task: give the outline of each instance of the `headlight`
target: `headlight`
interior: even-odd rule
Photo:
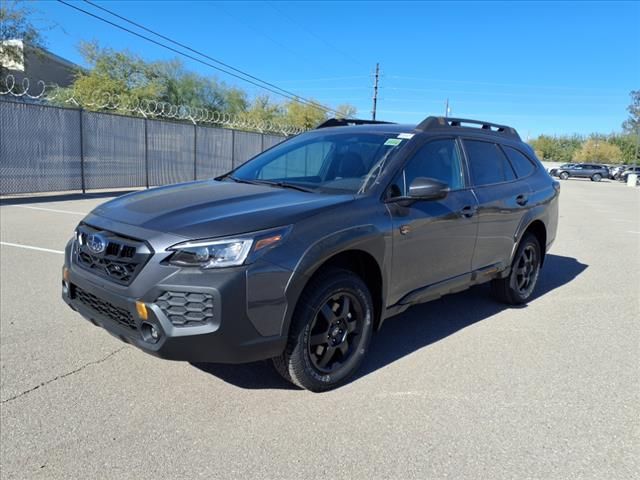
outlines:
[[[169,250],[176,252],[168,259],[171,265],[200,267],[204,269],[236,266],[244,264],[248,257],[255,258],[254,254],[263,253],[281,242],[289,231],[291,227],[285,227],[228,238],[209,239],[185,242],[172,246]]]

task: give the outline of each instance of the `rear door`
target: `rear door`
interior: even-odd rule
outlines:
[[[483,139],[465,138],[463,144],[466,158],[468,163],[473,190],[478,202],[478,234],[472,262],[472,269],[477,270],[490,267],[506,268],[509,264],[517,229],[528,209],[529,197],[531,191],[524,175],[519,180],[511,164],[502,149],[497,143]]]

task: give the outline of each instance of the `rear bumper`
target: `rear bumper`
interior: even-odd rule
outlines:
[[[129,289],[116,286],[69,262],[71,244],[66,251],[66,278],[63,282],[62,298],[70,307],[91,323],[104,329],[124,342],[131,344],[150,354],[167,359],[194,362],[245,363],[274,357],[283,351],[287,337],[281,333],[264,336],[256,327],[256,311],[251,314],[247,294],[248,271],[246,267],[231,268],[214,274],[203,274],[199,272],[177,273],[150,287],[146,293],[139,297],[128,296]],[[168,316],[169,312],[160,307],[158,299],[165,292],[175,292],[185,294],[196,294],[198,298],[208,298],[207,318],[203,321],[188,325],[177,325]],[[146,307],[147,317],[144,321],[137,312],[136,302],[142,302]],[[156,340],[149,333],[152,325],[159,334]],[[271,281],[280,280],[281,275],[275,274]]]

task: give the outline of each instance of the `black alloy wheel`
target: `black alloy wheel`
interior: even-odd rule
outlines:
[[[531,294],[536,283],[539,274],[540,264],[537,251],[533,244],[527,244],[521,252],[514,265],[515,271],[511,278],[512,280],[512,287],[523,297],[528,298]]]
[[[358,340],[362,333],[364,321],[363,310],[358,300],[351,294],[347,292],[340,292],[328,298],[322,307],[318,309],[311,325],[307,348],[312,365],[322,372],[329,373],[334,371],[347,361],[353,354],[358,345]]]
[[[532,295],[535,289],[538,280],[542,262],[541,247],[536,237],[532,233],[527,233],[523,237],[518,247],[508,276],[492,280],[491,285],[494,296],[499,300],[510,305],[520,305],[526,303]]]

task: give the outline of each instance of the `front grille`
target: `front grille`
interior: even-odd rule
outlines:
[[[213,299],[212,295],[206,293],[186,292],[175,292],[167,291],[158,297],[156,303],[173,324],[177,326],[187,326],[200,325],[205,323],[213,318]]]
[[[83,304],[96,312],[105,316],[125,327],[126,327],[132,330],[137,330],[137,326],[131,313],[127,310],[116,306],[84,290],[77,286],[74,286],[73,291],[73,295]]]
[[[108,279],[116,283],[126,285],[130,284],[152,254],[152,250],[142,241],[122,236],[112,232],[101,230],[82,224],[78,229],[75,256],[76,263],[83,268],[92,272],[97,275]],[[90,249],[94,237],[99,237],[103,247],[101,252]]]

